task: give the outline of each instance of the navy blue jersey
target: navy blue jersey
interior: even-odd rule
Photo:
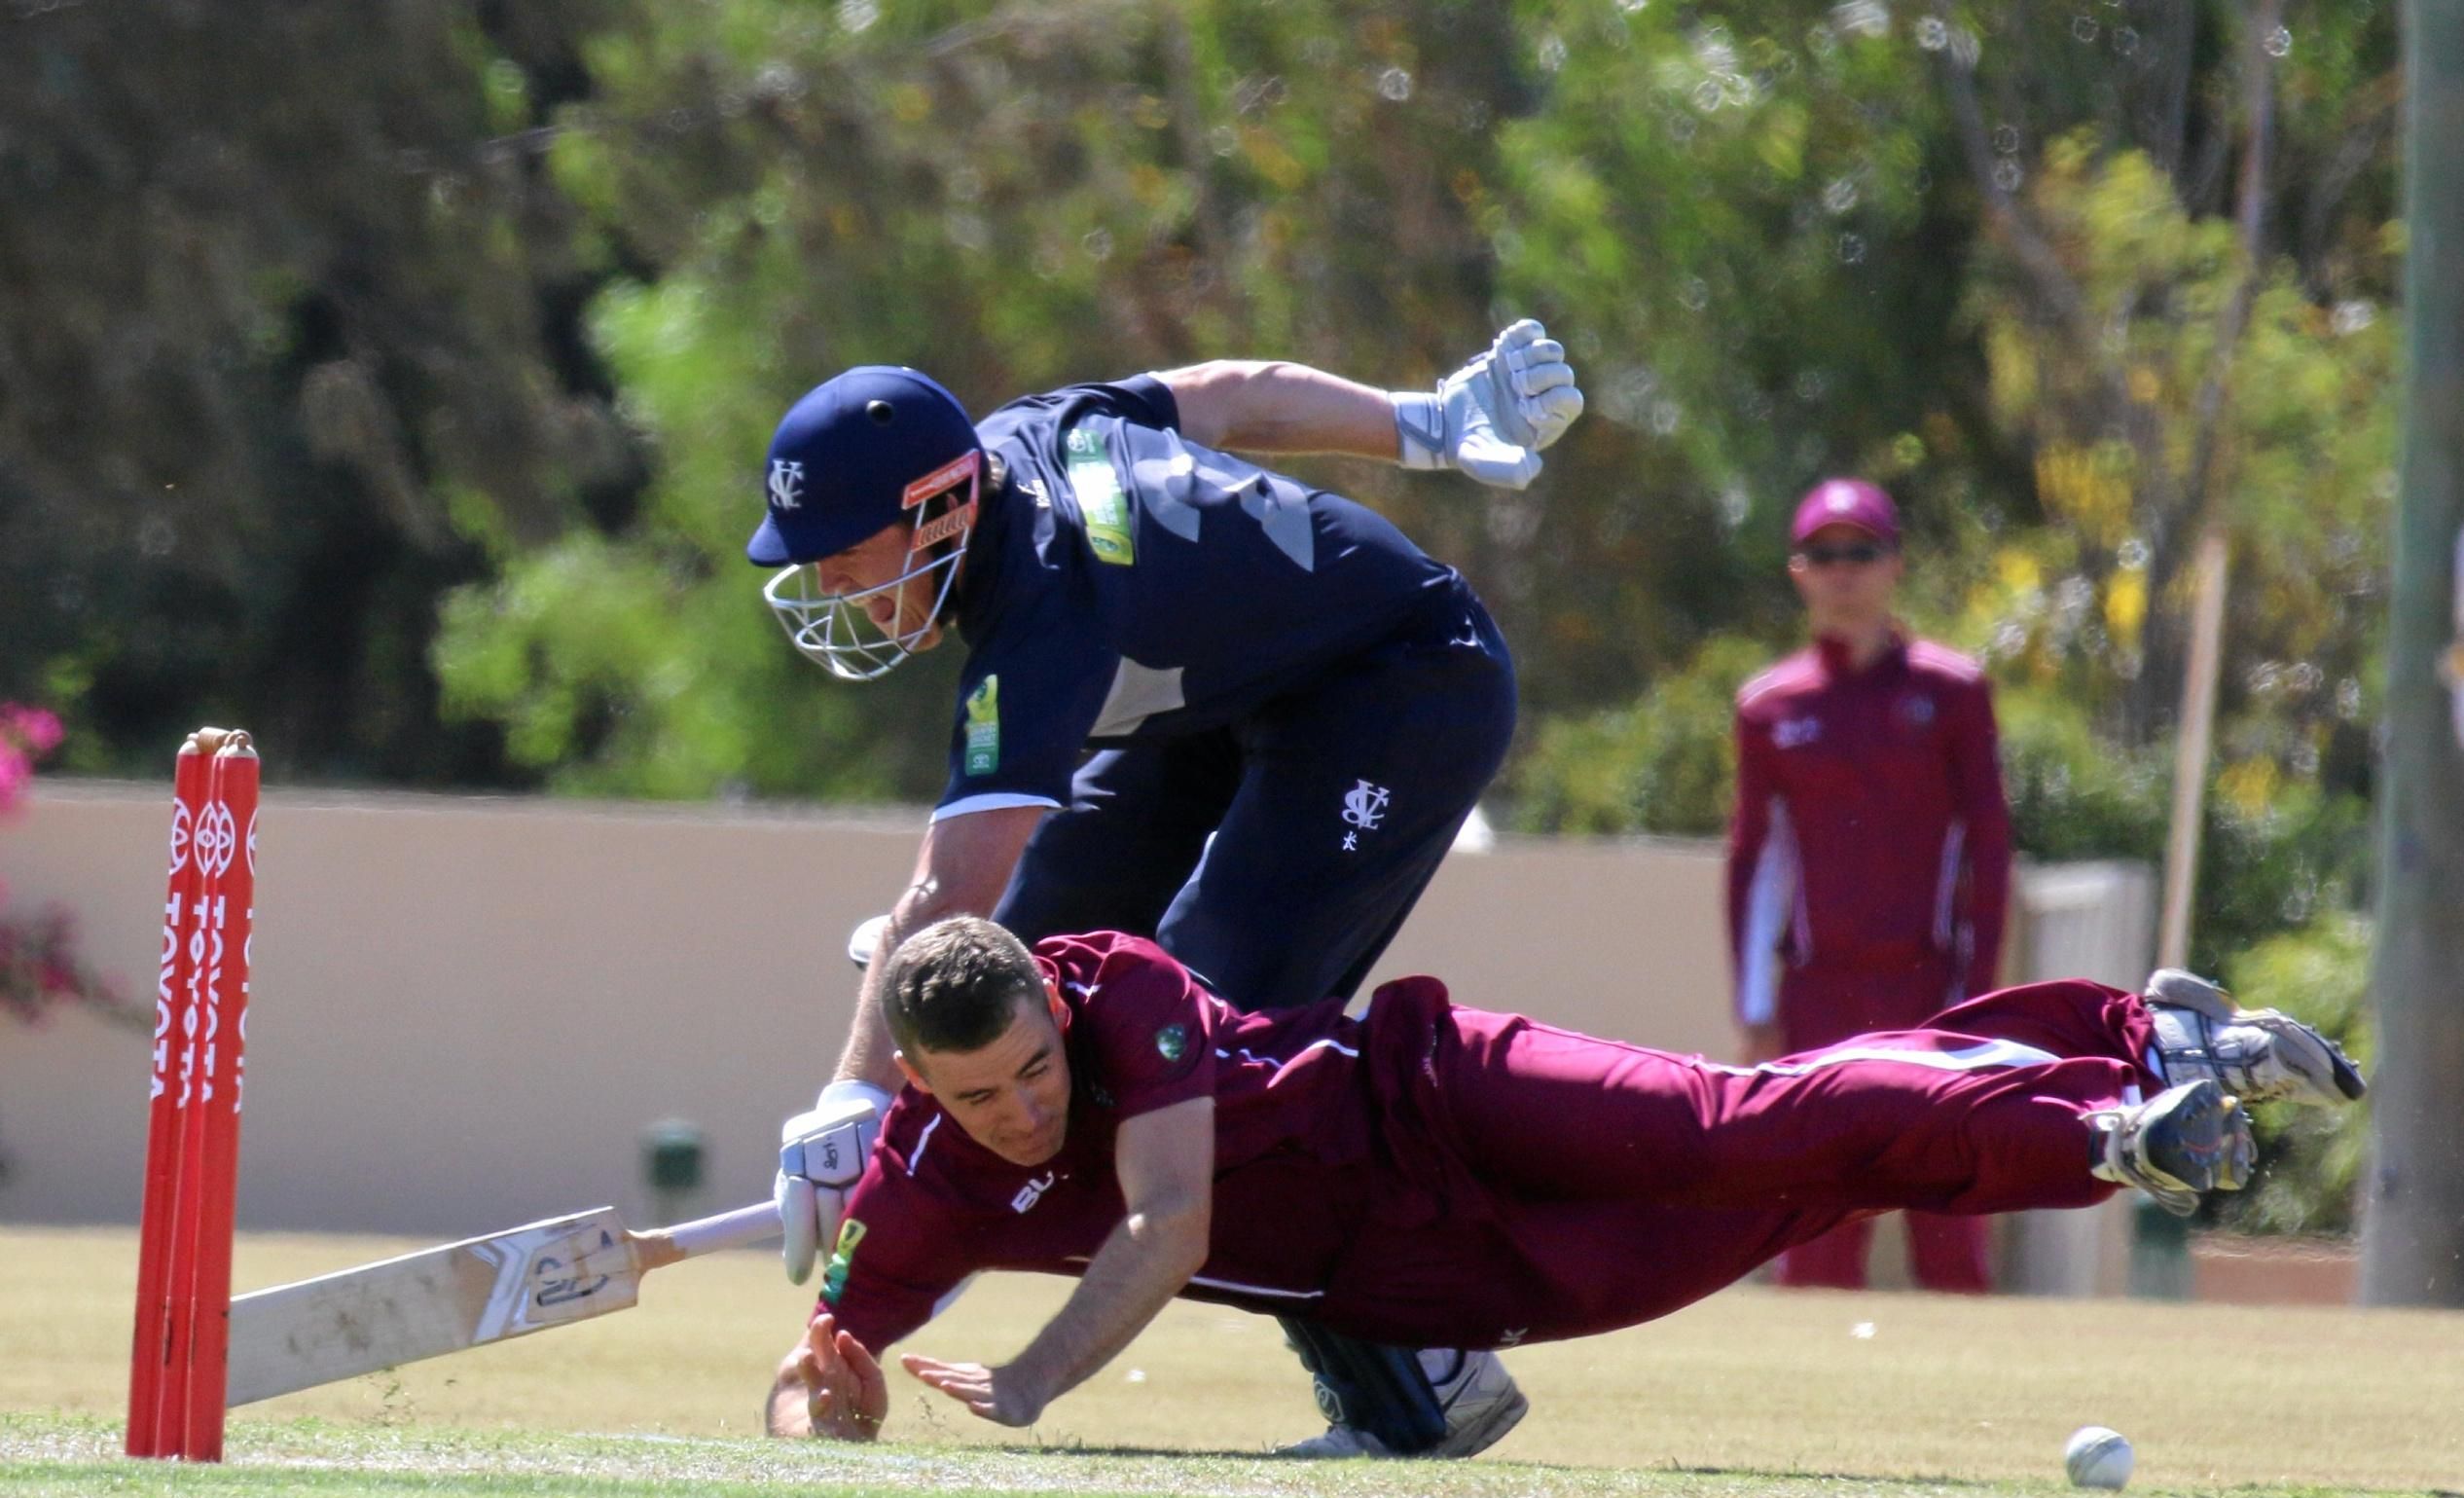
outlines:
[[[1007,404],[977,424],[984,446],[1006,465],[1007,489],[985,507],[960,584],[957,623],[969,647],[952,742],[950,779],[935,815],[1006,806],[1064,805],[1081,749],[1172,738],[1222,726],[1382,639],[1425,609],[1443,605],[1464,586],[1454,570],[1427,557],[1394,526],[1365,507],[1186,440],[1178,430],[1178,402],[1161,381],[1141,375],[1119,383],[1072,386]]]

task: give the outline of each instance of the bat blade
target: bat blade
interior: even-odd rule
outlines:
[[[228,1405],[235,1406],[621,1310],[636,1304],[644,1264],[640,1238],[629,1232],[613,1208],[600,1208],[431,1249],[234,1298],[230,1325]]]

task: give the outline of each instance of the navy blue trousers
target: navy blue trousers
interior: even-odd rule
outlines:
[[[1049,934],[1106,929],[1151,936],[1236,1008],[1270,1011],[1353,993],[1397,932],[1504,758],[1514,724],[1514,671],[1502,636],[1466,589],[1353,661],[1224,728],[1096,753],[1078,770],[1069,806],[1045,818],[993,918],[1030,942]]]

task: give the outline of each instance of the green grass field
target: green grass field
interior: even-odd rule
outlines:
[[[134,1257],[133,1232],[0,1228],[0,1492],[725,1493],[788,1485],[825,1491],[1294,1494],[1684,1493],[1976,1494],[2063,1491],[2060,1445],[2079,1424],[2111,1424],[2133,1437],[2140,1458],[2131,1491],[2418,1492],[2464,1489],[2464,1314],[1782,1293],[1741,1288],[1646,1329],[1509,1355],[1535,1409],[1501,1446],[1472,1464],[1299,1464],[1258,1459],[1265,1447],[1315,1428],[1304,1385],[1270,1322],[1181,1304],[1031,1435],[996,1430],[898,1378],[888,1442],[867,1450],[753,1440],[760,1393],[806,1302],[764,1254],[722,1255],[654,1274],[641,1308],[591,1324],[245,1407],[234,1416],[229,1466],[218,1472],[118,1461]],[[1068,1289],[1059,1281],[990,1277],[911,1344],[918,1350],[995,1361],[1016,1348]],[[245,1290],[417,1247],[383,1239],[243,1237],[236,1276]]]

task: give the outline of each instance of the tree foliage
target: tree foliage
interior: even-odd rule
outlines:
[[[295,776],[516,785],[628,794],[919,795],[935,783],[951,660],[851,690],[813,674],[775,638],[741,555],[768,427],[800,390],[852,361],[929,367],[979,411],[1023,390],[1217,356],[1287,355],[1381,384],[1433,380],[1509,314],[1540,314],[1572,344],[1594,407],[1526,495],[1333,462],[1314,474],[1389,510],[1490,597],[1518,653],[1530,731],[1512,784],[1527,825],[1706,829],[1725,793],[1725,686],[1797,628],[1780,567],[1785,511],[1813,478],[1853,469],[1889,482],[1910,517],[1913,622],[1987,657],[2011,704],[2039,703],[2061,742],[2135,766],[2168,734],[2186,537],[2211,513],[2230,525],[2236,565],[2218,789],[2233,817],[2366,791],[2392,363],[2393,17],[2373,7],[2294,0],[2277,18],[2225,3],[1721,5],[1558,0],[1240,4],[562,0],[347,14],[19,7],[0,28],[0,265],[26,295],[0,321],[0,689],[56,704],[76,725],[74,763],[157,772],[161,746],[205,715],[247,719]],[[2077,820],[2048,817],[2040,846],[2076,844]]]

